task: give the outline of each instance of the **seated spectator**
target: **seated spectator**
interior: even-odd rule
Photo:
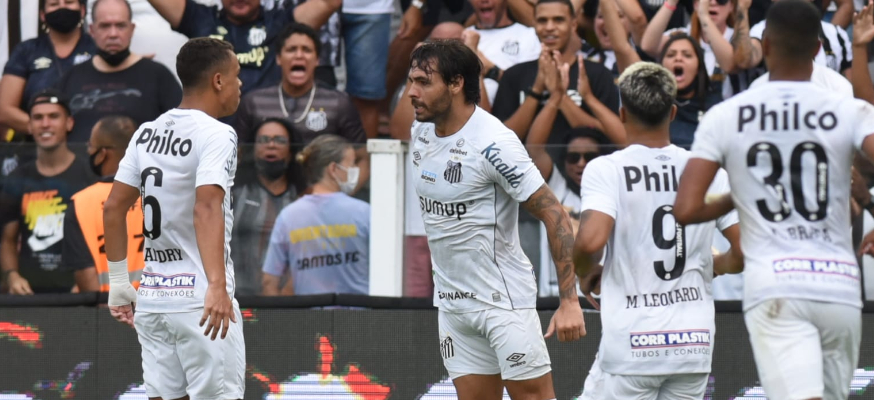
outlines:
[[[603,13],[598,10],[595,16],[592,31],[598,42],[594,44],[584,41],[581,51],[585,54],[587,60],[598,63],[609,69],[616,79],[619,75],[615,53],[606,29]],[[642,39],[647,23],[646,17],[636,0],[620,0],[616,3],[619,7],[619,18],[626,32],[629,32],[628,39],[634,43],[639,43]],[[649,58],[640,51],[642,58]],[[578,27],[577,32],[581,32]]]
[[[358,182],[358,167],[354,166],[355,153],[351,144],[344,139],[335,135],[323,135],[312,141],[297,157],[306,174],[308,183],[312,185],[312,193],[302,197],[283,209],[276,221],[263,267],[263,295],[279,295],[280,277],[290,270],[294,295],[332,293],[363,294],[369,293],[369,253],[370,207],[367,203],[349,196]]]
[[[493,114],[500,119],[521,138],[524,138],[536,116],[548,100],[549,94],[544,79],[547,69],[565,64],[569,66],[568,89],[558,106],[559,113],[551,130],[548,145],[562,145],[568,142],[564,134],[574,127],[599,126],[598,121],[593,117],[591,109],[585,104],[576,89],[579,72],[577,53],[581,47],[581,40],[575,36],[575,27],[576,21],[571,3],[567,0],[540,0],[535,9],[535,29],[543,47],[546,58],[519,64],[505,71],[501,80],[492,110]],[[619,106],[618,91],[610,71],[601,65],[588,61],[584,61],[586,74],[592,85],[592,94],[616,114]]]
[[[181,87],[172,73],[163,65],[129,51],[134,28],[130,6],[126,0],[99,0],[94,3],[92,10],[93,23],[89,28],[98,48],[97,56],[90,61],[73,67],[59,82],[58,87],[70,100],[71,111],[77,122],[69,137],[70,142],[88,142],[93,127],[101,117],[112,115],[126,116],[132,119],[137,125],[154,119],[166,111],[177,106],[181,100],[182,94]]]
[[[317,84],[314,72],[319,60],[320,43],[316,32],[308,26],[291,22],[275,41],[277,57],[276,61],[282,72],[282,79],[280,84],[256,90],[244,95],[237,112],[237,116],[233,125],[238,135],[240,143],[252,143],[254,136],[253,127],[266,118],[281,118],[289,121],[293,128],[293,143],[306,145],[318,136],[329,133],[339,135],[352,143],[365,144],[366,136],[356,109],[349,96],[342,92]],[[369,176],[369,158],[363,145],[357,150],[358,164],[362,171],[362,183],[366,182]]]
[[[265,255],[277,216],[283,208],[294,201],[306,188],[298,166],[294,161],[294,153],[291,142],[292,128],[286,119],[268,118],[255,127],[254,163],[255,171],[247,176],[245,172],[236,177],[238,184],[233,187],[233,201],[234,223],[231,244],[231,256],[234,262],[236,287],[235,293],[242,295],[257,295],[261,293],[262,277],[261,273]]]
[[[505,70],[519,63],[535,60],[539,57],[541,49],[540,42],[534,29],[513,21],[508,14],[507,0],[492,0],[490,1],[471,1],[476,19],[475,25],[467,29],[465,43],[475,51],[483,64],[482,73],[485,79],[485,93],[488,97],[489,105],[494,103],[499,81]]]
[[[229,41],[233,46],[241,67],[240,78],[243,84],[241,91],[245,94],[252,90],[276,84],[280,79],[281,74],[278,67],[274,61],[273,40],[288,22],[297,21],[318,29],[340,8],[341,0],[309,0],[296,7],[289,7],[267,11],[263,9],[258,0],[222,0],[222,9],[206,6],[191,0],[148,0],[152,5],[170,24],[173,29],[190,38],[207,36]]]
[[[80,292],[98,291],[109,292],[109,276],[108,263],[104,248],[103,204],[109,196],[118,166],[137,127],[129,117],[109,116],[103,118],[94,126],[88,145],[90,157],[89,164],[94,172],[99,178],[97,182],[71,196],[72,201],[65,215],[62,259],[65,269],[77,271],[92,270],[87,274],[96,278],[88,282],[79,282],[78,287]],[[136,203],[127,213],[128,253],[127,259],[129,278],[136,289],[138,286],[144,265],[143,242],[143,213],[139,198]]]
[[[60,77],[75,65],[88,61],[98,50],[91,37],[83,32],[82,23],[86,9],[79,1],[45,0],[40,2],[39,17],[46,33],[16,45],[3,70],[3,76],[0,80],[0,123],[8,126],[23,135],[27,133],[28,115],[26,108],[33,95],[47,88],[54,87]]]
[[[96,45],[90,36],[83,32],[82,23],[86,8],[78,1],[45,0],[39,2],[39,17],[45,33],[15,46],[3,70],[3,74],[0,80],[0,126],[6,126],[16,132],[11,135],[4,128],[0,128],[0,142],[32,142],[27,134],[29,123],[27,107],[33,95],[47,88],[54,87],[60,77],[74,65],[88,61],[97,51]],[[6,176],[20,164],[32,160],[34,156],[31,146],[0,146],[0,188]]]
[[[336,75],[335,68],[341,66],[341,26],[340,13],[335,11],[319,29],[319,33],[321,48],[319,60],[319,64],[315,71],[316,80],[325,84],[332,88],[336,88],[338,84]],[[278,3],[276,8],[282,8],[282,3],[286,3],[284,7],[297,7],[309,0],[291,0],[289,3],[284,0],[262,0],[262,4],[268,1],[274,1]]]
[[[609,153],[615,148],[614,144],[625,145],[626,135],[624,127],[618,116],[604,106],[592,94],[584,68],[579,76],[577,90],[595,114],[607,135],[598,130],[587,128],[576,128],[565,134],[569,141],[561,150],[563,162],[561,169],[546,148],[551,129],[555,120],[560,96],[564,96],[567,88],[559,87],[560,90],[550,90],[550,99],[535,119],[527,136],[526,147],[533,161],[552,191],[571,216],[574,229],[579,226],[580,195],[580,184],[583,172],[587,163],[602,154]],[[541,256],[539,281],[539,296],[558,296],[558,281],[548,247],[545,227],[541,222],[540,227]],[[550,77],[549,81],[562,81],[558,76]],[[578,63],[585,64],[580,53]]]
[[[735,35],[732,40],[734,51],[734,60],[737,68],[752,68],[758,66],[763,60],[762,45],[761,41],[766,24],[764,19],[750,28],[750,23],[747,17],[749,2],[741,0],[738,4],[737,13],[737,22],[735,26]],[[829,22],[821,21],[821,30],[820,35],[821,47],[814,59],[815,63],[824,65],[842,74],[847,77],[851,76],[850,68],[853,57],[851,43],[844,29]]]
[[[676,10],[679,0],[667,0],[649,24],[640,46],[650,56],[655,57],[660,54],[673,32],[683,32],[689,35],[698,42],[703,51],[705,64],[709,78],[715,90],[720,91],[724,100],[734,95],[731,83],[726,74],[735,73],[734,51],[730,41],[734,33],[732,26],[734,22],[733,15],[737,0],[697,0],[693,2],[695,11],[688,26],[671,30],[665,31],[670,17]]]
[[[671,143],[686,148],[692,144],[698,123],[706,111],[722,100],[720,91],[712,90],[704,61],[703,53],[697,41],[683,32],[674,32],[664,46],[657,61],[675,74],[678,91],[676,98],[677,113],[670,125]],[[600,5],[606,20],[607,29],[615,48],[620,72],[632,64],[641,60],[630,44],[617,38],[625,38],[627,34],[619,23],[615,4],[610,1],[602,1]]]
[[[63,268],[62,252],[64,236],[63,224],[73,194],[93,183],[94,177],[86,161],[75,155],[67,146],[67,136],[74,126],[68,103],[61,93],[48,89],[33,96],[29,109],[29,131],[33,135],[37,148],[36,160],[20,165],[9,177],[0,196],[0,226],[2,230],[0,249],[2,277],[10,294],[27,295],[38,293],[49,293],[70,292],[76,282],[85,287],[96,280],[93,269],[70,271]]]

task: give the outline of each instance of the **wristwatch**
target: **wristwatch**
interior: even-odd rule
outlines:
[[[541,101],[545,99],[545,97],[543,93],[538,94],[533,91],[531,87],[530,87],[523,89],[523,93],[524,92],[526,96],[529,96],[539,101]]]
[[[421,10],[424,6],[424,2],[421,0],[412,0],[410,4],[411,6]]]
[[[497,66],[493,66],[493,67],[489,69],[486,73],[484,77],[490,79],[497,81],[499,80],[500,75],[501,71],[499,67]]]

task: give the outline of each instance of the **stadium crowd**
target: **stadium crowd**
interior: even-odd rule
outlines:
[[[480,107],[498,118],[519,137],[544,179],[573,218],[579,218],[581,178],[587,163],[626,145],[616,78],[635,61],[656,61],[675,74],[678,89],[676,118],[670,124],[671,143],[689,148],[701,117],[713,106],[768,79],[762,56],[763,17],[772,0],[226,0],[39,0],[39,34],[12,46],[0,80],[0,192],[2,292],[20,295],[109,290],[101,210],[128,142],[135,140],[157,153],[191,152],[191,144],[173,138],[171,125],[165,131],[134,134],[138,126],[177,106],[183,92],[175,74],[175,55],[183,42],[171,30],[190,38],[208,36],[231,42],[241,67],[242,100],[236,114],[223,120],[236,130],[240,167],[233,190],[234,230],[231,250],[239,295],[279,295],[368,292],[369,191],[370,165],[364,144],[369,137],[409,140],[414,113],[406,85],[410,53],[424,40],[457,39],[476,52],[482,64]],[[874,103],[869,51],[874,34],[872,19],[853,15],[864,5],[854,0],[815,0],[822,13],[821,48],[814,61],[814,83]],[[431,260],[418,207],[426,207],[408,189],[406,203],[404,295],[426,297],[432,296]],[[150,220],[158,210],[145,198],[128,212],[129,253],[131,281],[138,282],[143,260],[173,260],[174,254],[144,251],[142,239],[154,233]],[[542,224],[523,212],[519,225],[523,248],[538,268],[540,296],[557,296],[558,288]],[[854,174],[852,198],[855,217],[874,209],[869,189],[874,183],[874,168],[859,157]],[[324,238],[344,238],[344,244],[329,255]]]

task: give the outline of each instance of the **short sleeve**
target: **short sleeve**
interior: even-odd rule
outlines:
[[[581,182],[581,212],[591,210],[601,212],[611,217],[616,220],[618,211],[617,197],[618,191],[617,186],[619,183],[617,174],[611,162],[603,157],[599,157],[587,164]]]
[[[134,134],[130,142],[129,143],[124,156],[120,162],[114,180],[128,185],[137,188],[141,187],[141,177],[136,146],[136,141],[134,138],[138,137],[143,127],[141,126]]]
[[[843,58],[841,61],[840,70],[842,73],[847,69],[851,67],[851,63],[853,58],[852,42],[849,38],[847,33],[844,29],[837,25],[833,25],[835,30],[836,30],[836,34],[839,39],[839,44],[842,48],[842,52]]]
[[[21,219],[21,205],[23,193],[23,178],[16,170],[6,178],[6,181],[0,191],[0,230],[8,223]]]
[[[179,83],[170,71],[163,65],[156,62],[155,66],[157,70],[159,89],[158,87],[160,113],[163,113],[171,109],[176,107],[180,104],[182,97],[182,89]]]
[[[756,24],[751,27],[750,30],[749,35],[751,39],[758,39],[760,42],[762,39],[765,26],[766,25],[764,20]]]
[[[856,99],[852,99],[852,108],[855,112],[855,118],[850,119],[856,124],[853,127],[854,140],[853,141],[856,149],[860,150],[865,139],[874,132],[874,106],[864,101]]]
[[[209,138],[200,142],[200,147],[198,151],[198,163],[196,172],[195,185],[197,187],[209,185],[218,185],[227,193],[231,186],[234,173],[236,169],[237,153],[237,143],[236,136],[231,128],[228,127],[224,130],[219,130],[207,137]]]
[[[291,212],[289,207],[282,211],[278,217],[271,233],[270,241],[266,252],[262,269],[263,272],[274,276],[282,276],[288,268],[288,230],[285,226],[284,221]]]
[[[508,130],[497,135],[496,140],[481,150],[483,169],[488,178],[502,187],[506,193],[518,202],[527,201],[545,182],[526,150],[515,134]]]
[[[357,109],[349,97],[345,94],[341,93],[341,119],[339,128],[340,130],[339,134],[353,144],[361,144],[366,143],[367,137],[362,125],[361,119]]]
[[[7,74],[21,77],[22,78],[27,79],[29,75],[28,66],[31,53],[32,55],[33,48],[29,45],[33,42],[27,41],[21,43],[14,48],[3,70],[3,75]]]
[[[75,271],[95,266],[95,262],[80,226],[75,210],[75,200],[64,215],[64,235],[62,253],[62,261],[65,269]]]
[[[519,80],[523,71],[521,68],[522,64],[518,64],[505,71],[499,83],[494,102],[492,106],[492,114],[500,120],[505,121],[509,119],[516,112],[520,106],[519,91]]]
[[[699,158],[718,163],[722,166],[724,159],[724,139],[729,137],[726,133],[722,131],[720,118],[722,111],[722,106],[717,106],[710,110],[704,117],[699,124],[694,135],[694,141],[692,145],[692,158]]]
[[[537,60],[539,57],[541,52],[542,46],[534,28],[528,28],[526,31],[526,45],[523,47],[522,52],[518,58],[517,63],[532,61]]]
[[[727,172],[723,169],[719,169],[715,178],[708,190],[708,194],[716,194],[718,195],[728,193],[730,192],[730,186]],[[736,210],[732,210],[732,211],[720,217],[716,221],[717,230],[723,231],[731,226],[739,223],[738,214]]]

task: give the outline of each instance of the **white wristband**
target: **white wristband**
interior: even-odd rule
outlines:
[[[127,261],[124,259],[120,261],[108,261],[108,270],[110,285],[121,285],[130,284],[130,279],[128,273]]]

